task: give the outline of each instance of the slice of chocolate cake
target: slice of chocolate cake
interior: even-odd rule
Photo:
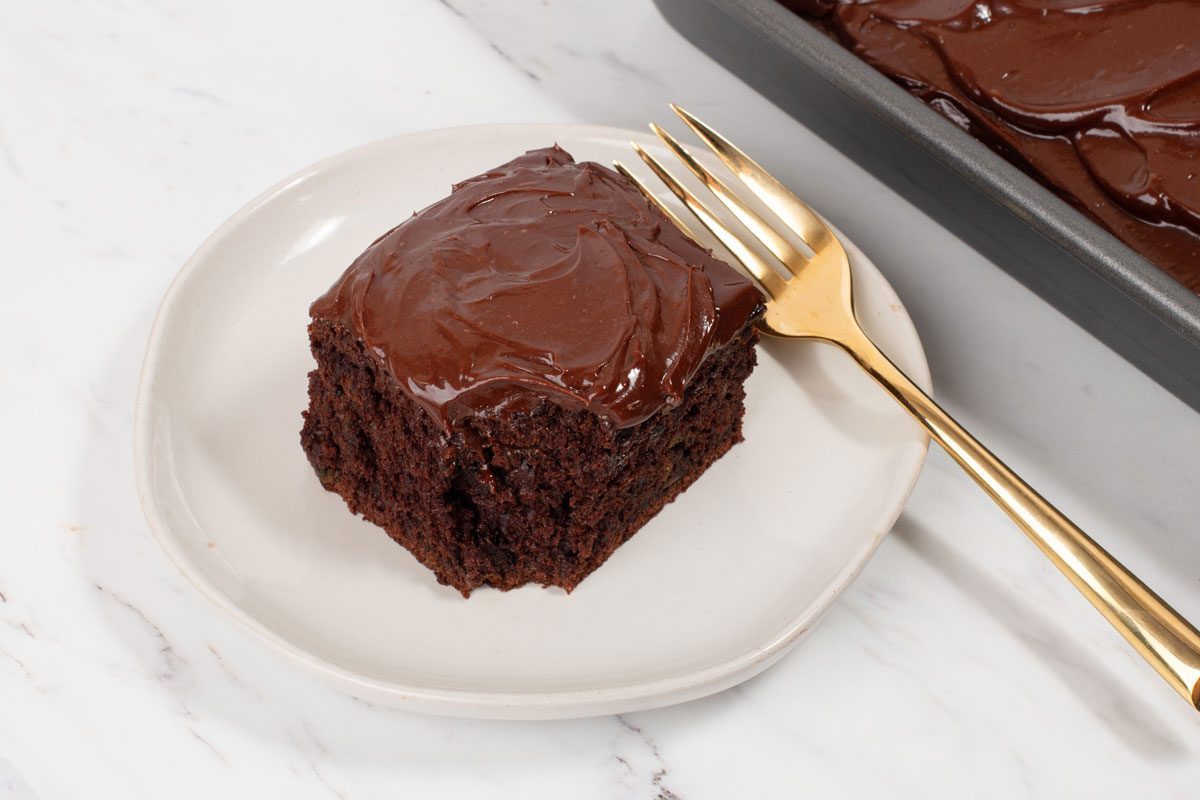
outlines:
[[[484,584],[506,590],[532,581],[571,590],[740,438],[745,381],[755,364],[755,321],[763,299],[747,280],[685,236],[618,174],[595,163],[576,163],[563,149],[539,149],[453,187],[453,193],[402,223],[370,246],[311,308],[310,341],[318,368],[311,372],[301,442],[323,485],[404,546],[440,580],[465,594]]]

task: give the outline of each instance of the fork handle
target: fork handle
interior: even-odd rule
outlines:
[[[1185,700],[1200,711],[1200,632],[979,442],[899,369],[861,330],[837,342],[929,432],[932,438],[948,452],[1094,606]]]

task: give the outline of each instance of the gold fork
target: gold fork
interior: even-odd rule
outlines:
[[[846,251],[832,230],[803,202],[743,152],[691,114],[672,104],[671,108],[764,205],[813,252],[805,254],[656,123],[650,126],[666,145],[779,262],[783,275],[638,143],[630,143],[641,158],[681,202],[730,251],[768,296],[767,311],[759,326],[764,333],[777,337],[826,341],[843,349],[902,405],[1011,518],[1074,585],[1193,708],[1200,710],[1200,632],[981,444],[915,384],[871,341],[856,320],[851,273]],[[685,232],[689,230],[674,212],[618,161],[613,165]]]

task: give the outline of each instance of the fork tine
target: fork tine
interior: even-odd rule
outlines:
[[[675,212],[668,206],[660,201],[637,176],[627,169],[623,163],[614,159],[613,164],[615,170],[632,183],[643,196],[658,207],[669,220],[694,241],[697,241],[696,237],[689,228]]]
[[[841,246],[825,224],[811,209],[768,172],[725,138],[687,111],[672,103],[670,107],[707,146],[786,224],[807,244],[816,252],[832,245]]]
[[[706,187],[715,194],[720,201],[782,262],[793,272],[797,272],[809,259],[799,251],[733,191],[717,176],[696,160],[685,147],[668,132],[655,123],[651,123],[650,128],[675,154]]]
[[[765,260],[752,250],[729,228],[723,223],[691,192],[685,187],[655,158],[636,142],[630,142],[631,146],[656,175],[705,227],[732,253],[735,258],[771,297],[780,297],[785,287],[785,281]]]

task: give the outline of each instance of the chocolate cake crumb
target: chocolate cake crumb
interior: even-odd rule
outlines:
[[[749,282],[686,237],[615,172],[591,163],[577,164],[559,147],[531,153],[456,187],[450,195],[378,239],[313,306],[308,338],[318,367],[311,372],[301,442],[321,484],[411,552],[439,580],[466,595],[482,585],[508,590],[530,582],[571,590],[742,437],[745,381],[756,364],[754,321],[762,311],[761,297]]]

